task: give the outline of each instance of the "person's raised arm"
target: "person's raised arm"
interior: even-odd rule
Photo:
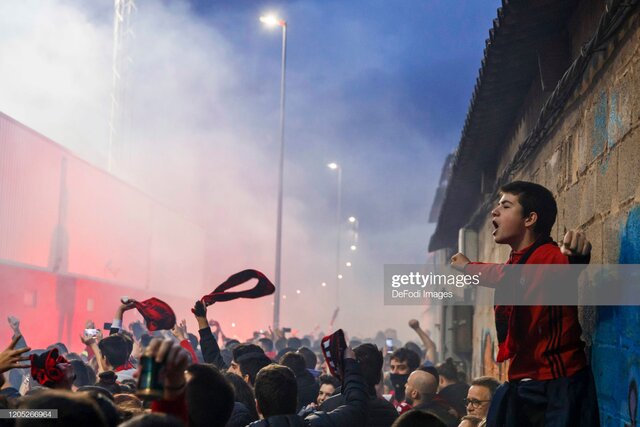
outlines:
[[[13,316],[9,316],[8,321],[9,325],[13,332],[12,339],[17,336],[21,336],[16,345],[14,349],[18,349],[22,348],[27,347],[26,341],[20,330],[20,321],[17,317]]]
[[[200,344],[201,350],[205,363],[211,363],[220,369],[226,369],[227,365],[221,355],[219,345],[218,347],[217,339],[213,334],[207,320],[206,313],[207,312],[206,307],[202,301],[197,300],[192,311],[198,324],[200,339]]]
[[[94,355],[98,366],[98,374],[107,371],[107,368],[102,357],[100,349],[98,345],[98,341],[102,338],[102,333],[99,329],[97,336],[90,336],[83,334],[80,335],[80,339],[83,344],[88,348],[89,348]]]
[[[125,312],[134,308],[134,300],[128,299],[121,299],[121,305],[117,309],[112,322],[110,331],[110,335],[118,334],[122,328],[122,324],[124,312]]]
[[[188,338],[187,328],[186,324],[186,320],[183,319],[180,323],[176,323],[176,324],[172,330],[173,335],[177,338],[180,344],[184,349],[188,351],[191,357],[192,363],[198,363],[198,359],[196,354]]]
[[[459,252],[454,255],[451,258],[450,266],[455,269],[466,274],[477,275],[481,275],[482,279],[481,286],[496,288],[505,277],[504,264],[499,264],[472,262],[462,253]]]
[[[436,358],[437,356],[435,343],[431,340],[427,333],[420,328],[419,320],[414,319],[409,320],[409,326],[414,330],[421,340],[426,350],[426,359],[435,364],[437,362]]]
[[[326,425],[326,421],[331,425],[358,426],[365,426],[367,419],[367,408],[369,399],[366,385],[354,352],[350,348],[346,348],[344,355],[344,386],[341,393],[344,395],[345,403],[329,413],[316,412],[305,418],[311,426],[318,425]],[[323,418],[329,418],[324,421]]]
[[[20,335],[13,337],[8,347],[4,351],[0,352],[0,374],[15,368],[26,368],[30,367],[30,364],[19,363],[29,360],[29,357],[23,355],[30,350],[29,346],[17,349],[15,348],[21,337]]]

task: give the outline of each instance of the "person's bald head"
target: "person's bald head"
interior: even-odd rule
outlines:
[[[405,394],[407,403],[415,406],[428,401],[433,398],[436,394],[438,386],[438,381],[434,375],[424,370],[418,369],[410,374],[410,375],[405,386]]]

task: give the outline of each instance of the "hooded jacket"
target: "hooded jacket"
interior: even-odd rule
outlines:
[[[336,427],[340,426],[359,427],[365,427],[367,420],[367,411],[368,397],[364,380],[359,368],[358,362],[352,359],[345,359],[345,371],[344,392],[345,400],[343,405],[330,412],[316,411],[304,417],[293,414],[272,416],[262,420],[250,424],[251,427],[299,427],[303,426],[320,427]]]
[[[366,427],[390,427],[399,415],[393,404],[386,400],[375,395],[375,392],[369,391],[368,396],[368,401],[367,420]],[[344,404],[344,396],[341,394],[337,394],[324,401],[320,407],[321,410],[328,412]]]

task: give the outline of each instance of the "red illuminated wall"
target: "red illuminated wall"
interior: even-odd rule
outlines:
[[[111,321],[119,296],[126,295],[136,298],[160,297],[170,303],[180,318],[187,317],[189,305],[205,291],[210,291],[211,284],[205,284],[207,273],[206,250],[210,245],[202,228],[126,183],[78,158],[59,145],[0,112],[0,282],[3,292],[0,301],[0,338],[8,339],[9,332],[4,319],[11,314],[19,316],[30,345],[35,347],[49,345],[54,338],[75,343],[86,319],[91,318],[97,323]]]

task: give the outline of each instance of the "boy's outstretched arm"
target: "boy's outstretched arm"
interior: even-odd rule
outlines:
[[[496,287],[505,278],[504,268],[503,264],[472,262],[462,253],[459,252],[451,257],[451,267],[466,274],[470,274],[473,275],[478,274],[482,275],[482,286],[491,287]]]

